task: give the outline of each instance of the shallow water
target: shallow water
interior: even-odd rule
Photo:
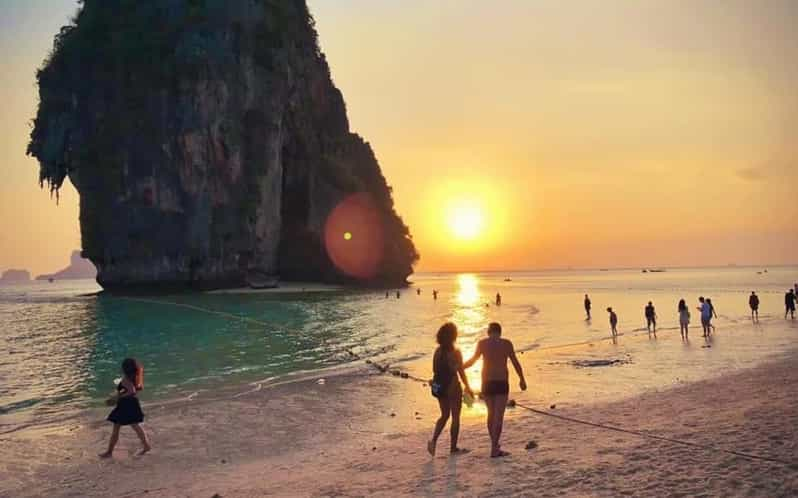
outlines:
[[[522,355],[531,388],[526,397],[535,401],[564,403],[610,398],[696,379],[753,364],[796,345],[798,322],[783,320],[783,294],[798,278],[798,267],[782,267],[758,275],[756,268],[670,270],[664,273],[642,273],[638,271],[563,271],[496,274],[415,274],[413,287],[402,290],[400,299],[377,292],[350,291],[309,294],[195,294],[136,299],[84,295],[99,289],[90,280],[0,287],[0,433],[26,425],[56,421],[99,403],[112,389],[122,358],[133,355],[144,363],[146,376],[145,402],[203,393],[216,387],[279,379],[286,375],[348,365],[362,365],[362,358],[395,365],[421,378],[428,378],[436,328],[450,319],[460,326],[459,345],[468,357],[489,321],[499,321]],[[699,295],[711,296],[719,315],[716,335],[709,345],[702,339],[697,310],[692,312],[691,341],[680,341],[676,303],[682,296],[694,310]],[[647,337],[642,309],[650,299],[658,309],[660,331],[656,339]],[[605,308],[611,305],[618,312],[621,336],[615,344],[608,340],[609,328]],[[757,290],[762,302],[759,325],[751,325],[747,301],[751,290]],[[593,321],[586,321],[581,300],[587,291],[593,302]],[[623,360],[611,366],[584,367],[590,360]],[[478,386],[479,364],[468,374],[474,386]],[[497,292],[503,296],[502,307],[492,303]],[[440,290],[437,302],[432,297],[432,289]]]

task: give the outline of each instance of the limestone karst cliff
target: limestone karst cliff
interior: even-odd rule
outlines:
[[[37,74],[40,102],[27,153],[39,159],[41,183],[56,191],[68,177],[80,194],[80,223],[83,255],[98,267],[98,282],[107,288],[182,286],[202,288],[240,285],[270,277],[387,285],[403,285],[418,257],[407,228],[395,211],[391,194],[370,145],[350,130],[343,97],[333,83],[305,0],[84,0],[72,23],[56,35],[53,51]]]

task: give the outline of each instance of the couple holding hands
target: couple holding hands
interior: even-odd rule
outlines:
[[[458,378],[462,380],[467,394],[473,398],[473,394],[464,371],[477,362],[479,358],[483,358],[481,394],[487,406],[487,425],[491,440],[491,458],[506,457],[509,453],[502,451],[499,442],[502,430],[504,414],[507,405],[509,392],[509,375],[507,364],[509,359],[520,379],[520,390],[526,390],[526,383],[512,343],[501,337],[502,330],[500,323],[492,322],[487,329],[488,337],[480,340],[472,358],[464,362],[462,354],[455,346],[458,332],[455,323],[448,322],[441,326],[437,334],[438,347],[434,353],[433,364],[434,377],[430,384],[432,393],[439,401],[441,416],[436,422],[433,437],[428,443],[428,450],[431,455],[435,455],[436,443],[446,424],[451,416],[451,446],[450,453],[454,455],[469,452],[457,446],[463,395],[463,389]]]

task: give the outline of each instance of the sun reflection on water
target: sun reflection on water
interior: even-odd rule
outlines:
[[[484,335],[487,324],[487,308],[484,303],[485,300],[480,289],[480,282],[478,276],[471,274],[459,274],[457,278],[457,291],[454,297],[454,305],[450,320],[456,324],[459,330],[458,345],[466,361],[474,354],[477,343]],[[481,381],[482,359],[465,372],[470,385],[475,392],[480,391]],[[484,405],[476,403],[469,411],[475,410],[479,412],[484,409]]]

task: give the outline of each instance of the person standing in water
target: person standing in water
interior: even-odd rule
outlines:
[[[651,301],[649,301],[647,306],[646,306],[644,311],[647,322],[647,329],[650,335],[652,331],[652,325],[653,327],[653,331],[656,337],[656,314],[655,309]]]
[[[618,318],[616,313],[613,311],[612,307],[607,307],[607,311],[609,314],[609,320],[611,328],[611,333],[613,338],[617,337],[618,334],[617,329]]]
[[[592,304],[588,294],[585,294],[584,301],[584,308],[586,312],[586,319],[587,321],[591,320],[591,310]]]
[[[714,333],[715,329],[715,327],[712,323],[712,319],[714,318],[718,318],[718,316],[715,309],[711,299],[710,298],[706,298],[706,302],[709,306],[710,310],[710,317],[708,323],[710,331],[710,332]]]
[[[430,383],[432,395],[438,399],[441,415],[436,422],[432,439],[428,443],[427,448],[430,455],[435,456],[437,440],[451,416],[450,435],[450,454],[455,455],[469,451],[458,447],[458,442],[463,393],[458,377],[459,376],[465,386],[466,393],[473,397],[464,369],[462,353],[455,347],[458,331],[455,323],[447,322],[439,328],[436,338],[439,345],[433,356],[433,367],[434,377]]]
[[[396,298],[396,299],[400,299],[401,295],[400,291],[397,290],[395,294]]]
[[[753,321],[758,321],[758,314],[759,302],[760,304],[759,298],[753,290],[749,299],[749,305],[751,309],[751,316]]]
[[[123,375],[122,380],[118,385],[116,395],[108,400],[109,403],[114,403],[115,407],[106,419],[114,424],[107,451],[99,455],[102,458],[111,458],[118,440],[121,426],[131,426],[141,441],[142,447],[138,455],[146,454],[151,448],[145,432],[140,425],[145,419],[136,393],[143,388],[142,369],[138,362],[132,358],[128,358],[123,361],[121,366]]]
[[[796,295],[793,289],[790,289],[788,293],[785,296],[785,320],[788,314],[791,315],[791,319],[795,319],[796,299]]]
[[[703,337],[708,337],[710,330],[710,323],[712,315],[711,308],[709,304],[706,301],[702,295],[699,299],[700,306],[697,308],[701,314],[701,320],[703,331]]]
[[[418,288],[417,291],[417,295],[419,295],[420,297],[422,290],[421,292],[421,288]]]
[[[516,356],[513,344],[509,340],[501,338],[502,330],[500,323],[493,322],[488,325],[488,337],[479,341],[474,356],[463,365],[465,369],[470,368],[479,358],[483,356],[482,379],[482,392],[487,408],[487,426],[491,441],[491,458],[506,457],[509,453],[501,450],[500,439],[503,427],[503,420],[509,394],[509,374],[507,366],[507,360],[511,362],[520,380],[519,387],[524,392],[527,388],[522,368]]]
[[[438,296],[438,292],[437,290],[433,290],[433,299],[436,300],[437,300]]]
[[[500,293],[497,293],[496,295],[495,302],[497,306],[501,306],[502,302],[502,298]]]
[[[690,313],[688,308],[684,299],[681,299],[678,304],[679,319],[680,325],[680,332],[682,339],[688,340],[688,330],[690,319]]]

